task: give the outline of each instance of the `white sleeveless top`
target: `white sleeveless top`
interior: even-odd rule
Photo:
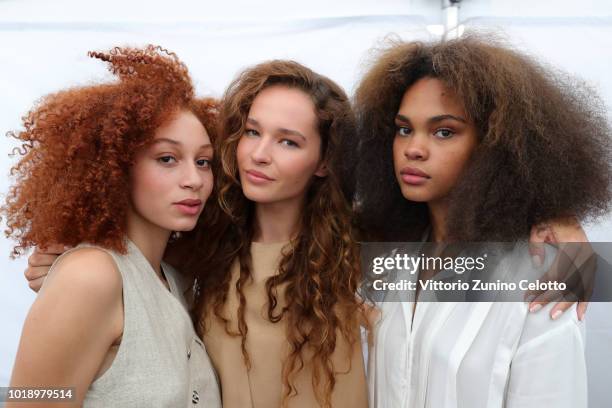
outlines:
[[[170,291],[164,286],[147,260],[135,244],[128,240],[128,251],[125,255],[98,247],[111,255],[120,271],[123,283],[124,324],[122,339],[111,366],[90,385],[83,404],[84,408],[189,407],[221,408],[218,380],[202,342],[195,333],[183,294],[186,285],[182,284],[179,274],[170,266],[163,263],[162,267],[170,287]],[[67,252],[91,245],[81,245]]]

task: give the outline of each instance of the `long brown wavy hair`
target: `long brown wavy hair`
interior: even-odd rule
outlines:
[[[359,142],[347,151],[355,165],[349,172],[356,174],[356,199],[360,225],[375,239],[392,241],[419,240],[429,223],[427,204],[408,201],[402,195],[393,171],[392,148],[395,131],[394,119],[405,91],[423,76],[437,78],[455,93],[477,128],[479,143],[460,180],[451,193],[448,220],[448,236],[457,241],[515,241],[528,238],[531,225],[570,215],[586,220],[608,212],[611,197],[612,161],[611,133],[605,107],[597,93],[583,83],[514,50],[498,40],[471,35],[459,39],[435,43],[395,42],[382,51],[359,85],[354,98],[357,117]]]
[[[137,151],[152,141],[155,130],[169,120],[181,109],[189,110],[197,116],[214,141],[217,114],[216,101],[209,99],[196,99],[191,79],[186,67],[175,54],[157,46],[150,45],[144,48],[115,48],[108,52],[89,52],[89,56],[106,62],[118,81],[68,89],[43,97],[23,119],[23,130],[7,133],[22,143],[18,150],[21,160],[10,170],[15,179],[2,210],[6,217],[7,226],[6,235],[19,242],[13,251],[13,256],[19,255],[32,246],[45,246],[56,243],[74,246],[85,241],[124,253],[127,215],[130,193],[129,172]]]
[[[362,304],[355,296],[361,279],[358,254],[351,223],[351,209],[346,199],[338,176],[346,164],[343,160],[342,148],[347,138],[354,135],[354,118],[348,98],[340,87],[330,80],[295,62],[274,60],[257,65],[241,73],[228,88],[222,100],[220,112],[220,136],[217,148],[222,165],[216,180],[221,214],[200,233],[196,231],[190,233],[192,243],[182,254],[197,250],[197,257],[182,263],[181,267],[192,272],[196,277],[194,316],[200,336],[205,332],[204,317],[212,315],[224,322],[227,333],[242,337],[242,352],[246,366],[250,369],[250,360],[245,344],[249,331],[244,317],[246,301],[242,289],[251,277],[251,259],[250,250],[254,227],[254,203],[246,198],[241,189],[236,160],[237,144],[244,133],[246,120],[253,100],[265,88],[278,85],[299,89],[311,97],[315,109],[321,141],[321,159],[327,163],[328,175],[323,178],[316,177],[309,187],[301,217],[299,233],[282,256],[277,274],[267,280],[266,288],[268,300],[267,317],[271,322],[285,321],[290,352],[283,364],[282,380],[284,385],[283,406],[297,392],[292,379],[307,363],[313,367],[312,385],[318,402],[323,406],[330,407],[336,373],[331,360],[339,335],[352,346],[359,340],[359,325],[362,320]],[[232,263],[238,260],[240,267],[240,275],[235,288],[239,297],[238,332],[232,331],[222,311],[230,289]],[[283,296],[283,308],[279,306],[279,296]]]

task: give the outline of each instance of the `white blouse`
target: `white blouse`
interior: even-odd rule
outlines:
[[[418,408],[425,407],[492,408],[537,407],[574,408],[587,407],[587,387],[584,348],[584,323],[577,320],[575,305],[554,321],[548,316],[553,303],[536,313],[529,313],[526,302],[429,302],[419,301],[414,309],[414,302],[379,302],[380,319],[373,328],[373,344],[368,354],[368,379],[370,407],[381,408]],[[554,254],[547,254],[547,260],[552,260]]]

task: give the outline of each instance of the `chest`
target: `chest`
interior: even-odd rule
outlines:
[[[495,392],[503,393],[512,356],[520,338],[524,310],[515,303],[480,303],[420,302],[416,308],[412,303],[399,303],[385,304],[382,311],[382,318],[376,328],[372,363],[370,367],[374,378],[369,383],[379,382],[377,392],[384,388],[399,406],[445,406],[445,398],[457,399],[457,390],[471,390],[469,398],[478,406],[484,406],[491,387],[495,388]],[[480,399],[484,405],[478,405]],[[472,384],[480,384],[477,388]]]

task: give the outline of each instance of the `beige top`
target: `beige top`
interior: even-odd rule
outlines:
[[[206,324],[208,329],[204,337],[206,347],[221,380],[223,408],[271,408],[280,407],[283,389],[282,380],[282,365],[289,348],[286,336],[286,327],[284,319],[277,323],[270,322],[267,318],[267,296],[265,286],[266,279],[274,273],[278,268],[284,243],[266,244],[252,242],[251,249],[253,270],[251,271],[253,279],[244,286],[243,292],[247,300],[245,318],[248,329],[246,346],[251,362],[251,370],[247,371],[241,351],[241,338],[228,335],[222,322],[211,314],[207,316]],[[338,342],[332,358],[336,373],[336,383],[332,397],[332,407],[367,408],[367,393],[361,344],[358,340],[353,349],[351,367],[349,372],[349,346],[338,332]],[[305,360],[305,367],[299,373],[294,382],[299,394],[287,400],[290,408],[312,408],[318,406],[312,384],[312,366]],[[224,317],[229,319],[233,331],[238,332],[237,313],[239,302],[238,295],[235,289],[229,291],[227,301],[224,308]],[[235,288],[235,284],[239,277],[239,264],[236,259],[231,269],[232,277],[230,288]],[[283,298],[279,295],[279,307],[283,306]]]
[[[189,407],[221,408],[218,382],[203,344],[195,333],[183,294],[186,288],[179,275],[170,265],[161,264],[171,291],[166,288],[142,253],[133,242],[128,241],[128,251],[126,255],[96,247],[109,253],[114,260],[121,275],[123,287],[124,321],[123,333],[119,347],[110,367],[90,385],[83,404],[85,408]],[[67,253],[90,245],[81,245]]]

